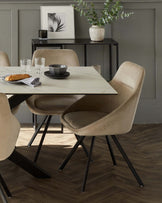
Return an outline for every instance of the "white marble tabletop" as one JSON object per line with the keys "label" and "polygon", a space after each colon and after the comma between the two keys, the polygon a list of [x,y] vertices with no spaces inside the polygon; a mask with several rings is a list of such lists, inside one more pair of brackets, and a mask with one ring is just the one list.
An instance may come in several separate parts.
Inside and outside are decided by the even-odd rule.
{"label": "white marble tabletop", "polygon": [[[91,66],[87,67],[68,67],[68,72],[70,72],[70,76],[65,79],[51,79],[44,75],[44,71],[48,71],[48,67],[43,68],[40,75],[40,79],[41,85],[36,87],[31,87],[24,84],[11,84],[1,79],[0,80],[0,91],[1,93],[10,94],[118,94],[105,79]],[[15,74],[24,73],[24,71],[19,67],[14,67],[10,66],[12,67],[0,67],[0,76],[3,76],[9,74]],[[31,66],[31,71],[25,73],[27,73],[34,77],[37,76],[35,72],[35,68]]]}

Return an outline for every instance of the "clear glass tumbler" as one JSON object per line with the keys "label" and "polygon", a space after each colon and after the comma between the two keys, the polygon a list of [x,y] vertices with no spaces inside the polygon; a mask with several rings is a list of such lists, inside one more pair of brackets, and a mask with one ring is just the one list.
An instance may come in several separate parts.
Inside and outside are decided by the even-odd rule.
{"label": "clear glass tumbler", "polygon": [[31,59],[20,59],[20,62],[21,72],[26,73],[31,71]]}
{"label": "clear glass tumbler", "polygon": [[40,75],[42,71],[45,66],[45,58],[41,57],[37,57],[39,58],[35,58],[34,63],[35,61],[35,71],[37,75]]}

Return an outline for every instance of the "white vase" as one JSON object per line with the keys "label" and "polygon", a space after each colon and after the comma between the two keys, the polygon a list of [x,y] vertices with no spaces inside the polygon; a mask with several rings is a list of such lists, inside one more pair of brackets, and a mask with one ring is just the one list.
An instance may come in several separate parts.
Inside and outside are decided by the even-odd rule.
{"label": "white vase", "polygon": [[104,40],[105,32],[105,28],[100,26],[94,25],[93,25],[89,28],[89,32],[90,38],[92,41],[100,41]]}

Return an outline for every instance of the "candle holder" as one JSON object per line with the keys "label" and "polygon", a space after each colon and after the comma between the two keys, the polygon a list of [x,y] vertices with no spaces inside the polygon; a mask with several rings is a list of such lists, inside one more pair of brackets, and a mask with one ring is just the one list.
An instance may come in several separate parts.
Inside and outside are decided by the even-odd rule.
{"label": "candle holder", "polygon": [[47,40],[47,30],[39,30],[38,33],[39,39],[42,40]]}

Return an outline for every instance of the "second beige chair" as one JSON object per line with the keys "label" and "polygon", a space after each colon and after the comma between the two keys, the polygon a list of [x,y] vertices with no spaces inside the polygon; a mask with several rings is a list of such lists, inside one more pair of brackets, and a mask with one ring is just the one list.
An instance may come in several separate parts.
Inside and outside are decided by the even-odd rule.
{"label": "second beige chair", "polygon": [[92,152],[95,137],[100,136],[105,136],[112,159],[115,166],[116,164],[115,158],[108,137],[110,135],[127,163],[131,171],[135,177],[140,186],[144,186],[142,181],[124,151],[115,135],[119,135],[127,133],[131,130],[139,99],[143,83],[145,73],[144,69],[140,66],[136,64],[129,62],[124,62],[120,67],[112,81],[110,83],[112,86],[119,93],[116,95],[89,95],[85,96],[79,100],[67,109],[62,115],[62,120],[63,124],[71,130],[75,134],[80,136],[80,138],[75,145],[63,163],[60,167],[61,171],[68,162],[80,144],[82,143],[86,136],[91,136],[92,138],[90,150],[83,184],[82,191],[86,190],[85,189]]}
{"label": "second beige chair", "polygon": [[[32,113],[38,115],[46,115],[45,117],[39,125],[36,130],[33,136],[28,145],[29,146],[31,145],[40,129],[46,120],[47,122],[41,138],[40,143],[38,147],[38,150],[34,159],[35,162],[38,158],[46,133],[48,129],[49,124],[51,120],[52,115],[58,115],[62,114],[64,110],[78,99],[78,95],[34,95],[31,97],[26,101],[29,108]],[[47,60],[45,65],[47,66],[51,64],[63,64],[69,66],[79,66],[79,62],[77,54],[72,50],[66,49],[39,49],[34,52],[33,57],[32,63],[34,66],[34,59],[38,57],[43,57]]]}

